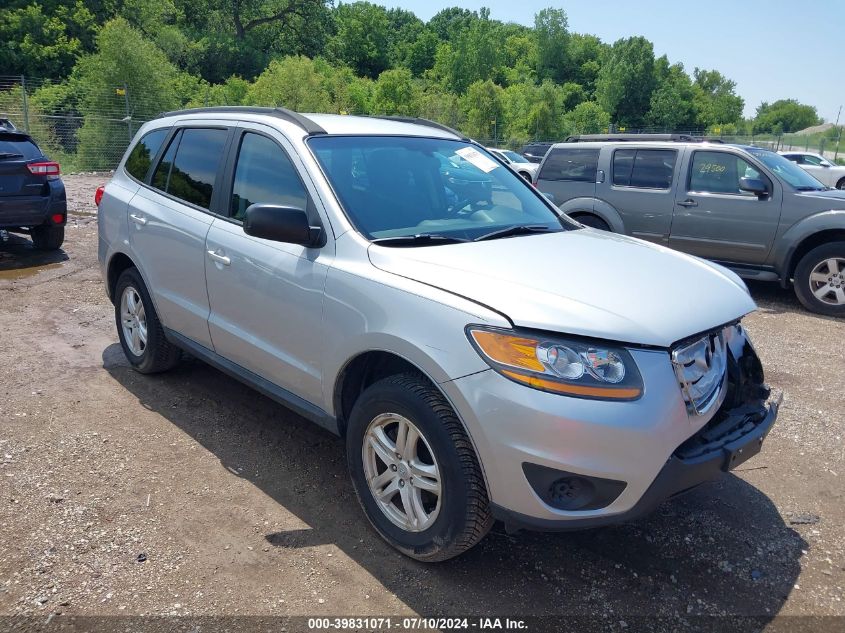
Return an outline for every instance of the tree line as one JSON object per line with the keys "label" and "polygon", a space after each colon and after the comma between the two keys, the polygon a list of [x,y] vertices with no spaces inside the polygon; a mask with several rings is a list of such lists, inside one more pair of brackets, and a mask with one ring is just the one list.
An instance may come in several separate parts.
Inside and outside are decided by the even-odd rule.
{"label": "tree line", "polygon": [[[548,7],[535,15],[533,27],[493,20],[488,9],[445,8],[425,23],[410,11],[363,2],[335,5],[327,0],[8,0],[0,18],[0,72],[52,79],[30,96],[30,107],[38,111],[73,112],[85,117],[108,107],[118,111],[125,106],[136,120],[178,107],[226,104],[282,106],[301,111],[424,116],[457,127],[473,137],[514,144],[530,139],[559,139],[569,134],[605,131],[611,123],[621,129],[697,130],[720,134],[789,132],[820,123],[816,109],[792,99],[761,104],[754,119],[743,120],[744,103],[734,82],[715,69],[687,69],[664,56],[656,57],[651,41],[636,35],[609,44],[592,35],[571,31],[565,11]],[[87,120],[76,136],[79,152],[97,154],[97,143],[116,132],[109,126]]]}

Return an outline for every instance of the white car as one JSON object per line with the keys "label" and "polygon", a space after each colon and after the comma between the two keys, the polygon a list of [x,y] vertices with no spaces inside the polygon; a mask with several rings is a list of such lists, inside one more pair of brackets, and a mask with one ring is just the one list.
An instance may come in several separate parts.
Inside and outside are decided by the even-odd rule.
{"label": "white car", "polygon": [[821,182],[827,186],[836,188],[841,190],[845,189],[845,166],[836,165],[818,154],[807,152],[794,152],[790,151],[786,152],[782,151],[781,154],[790,161],[794,162]]}
{"label": "white car", "polygon": [[539,163],[533,163],[523,156],[513,151],[505,149],[489,148],[485,148],[490,152],[502,160],[523,177],[530,182],[534,182],[539,168]]}

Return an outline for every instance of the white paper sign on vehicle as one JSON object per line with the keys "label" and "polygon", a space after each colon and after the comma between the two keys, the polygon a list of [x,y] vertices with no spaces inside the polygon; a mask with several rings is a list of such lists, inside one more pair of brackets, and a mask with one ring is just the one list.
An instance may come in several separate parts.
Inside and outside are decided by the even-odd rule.
{"label": "white paper sign on vehicle", "polygon": [[472,147],[467,147],[457,150],[455,153],[485,173],[488,173],[500,166],[496,161],[482,154]]}

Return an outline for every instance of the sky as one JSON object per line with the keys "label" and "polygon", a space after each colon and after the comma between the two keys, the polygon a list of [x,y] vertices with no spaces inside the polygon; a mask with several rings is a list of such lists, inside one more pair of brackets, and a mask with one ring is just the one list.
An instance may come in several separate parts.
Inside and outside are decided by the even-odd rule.
{"label": "sky", "polygon": [[817,107],[820,116],[830,122],[835,121],[840,105],[845,104],[845,80],[842,75],[845,62],[845,0],[522,0],[518,2],[511,0],[374,0],[377,4],[407,9],[426,21],[444,7],[459,6],[475,10],[485,6],[490,8],[492,19],[533,25],[534,13],[546,7],[562,8],[568,14],[570,31],[593,34],[610,43],[620,38],[641,34],[653,42],[656,56],[666,54],[672,63],[681,62],[690,74],[695,67],[718,70],[737,83],[736,92],[746,100],[745,115],[751,117],[761,102],[790,97]]}

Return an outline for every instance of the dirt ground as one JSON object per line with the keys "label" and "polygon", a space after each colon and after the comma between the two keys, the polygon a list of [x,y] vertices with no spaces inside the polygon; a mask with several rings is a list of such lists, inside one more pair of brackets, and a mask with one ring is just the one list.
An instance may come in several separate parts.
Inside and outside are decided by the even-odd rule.
{"label": "dirt ground", "polygon": [[27,238],[12,236],[0,246],[0,615],[248,614],[257,615],[600,615],[616,631],[638,616],[749,615],[845,615],[845,356],[845,322],[807,314],[789,292],[771,284],[751,286],[760,309],[745,322],[766,367],[768,382],[785,393],[781,415],[762,452],[731,474],[659,509],[652,517],[635,523],[578,533],[506,535],[500,525],[478,546],[453,562],[427,566],[402,557],[376,537],[360,510],[347,476],[341,441],[199,361],[187,361],[169,374],[145,377],[132,371],[123,357],[96,260],[97,226],[92,193],[107,175],[66,176],[72,211],[63,252],[45,255],[34,252]]}

